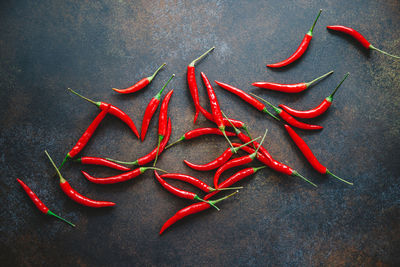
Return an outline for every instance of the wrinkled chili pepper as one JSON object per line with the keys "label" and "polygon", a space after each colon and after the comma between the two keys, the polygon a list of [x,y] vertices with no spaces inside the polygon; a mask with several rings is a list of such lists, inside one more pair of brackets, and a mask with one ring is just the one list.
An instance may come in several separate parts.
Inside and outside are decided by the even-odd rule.
{"label": "wrinkled chili pepper", "polygon": [[289,134],[291,138],[295,143],[307,160],[315,170],[322,174],[328,174],[341,181],[346,183],[350,185],[353,185],[353,183],[347,181],[339,177],[332,173],[324,166],[320,163],[314,155],[309,147],[305,142],[289,125],[285,125],[285,128]]}
{"label": "wrinkled chili pepper", "polygon": [[20,184],[26,193],[35,205],[41,212],[50,216],[53,216],[65,222],[74,227],[75,227],[75,224],[72,223],[56,214],[53,213],[37,196],[23,181],[17,178],[18,183]]}
{"label": "wrinkled chili pepper", "polygon": [[101,201],[93,200],[82,195],[72,188],[68,182],[64,179],[59,170],[50,156],[46,150],[45,149],[45,153],[58,174],[60,183],[60,186],[64,193],[71,199],[76,202],[85,206],[96,208],[107,207],[114,206],[115,204],[116,203],[105,201]]}
{"label": "wrinkled chili pepper", "polygon": [[142,89],[152,82],[152,81],[158,73],[166,64],[167,63],[163,63],[151,76],[147,77],[144,78],[139,81],[133,85],[125,89],[121,89],[113,88],[112,89],[118,93],[125,94],[136,92]]}
{"label": "wrinkled chili pepper", "polygon": [[375,50],[391,57],[398,59],[400,59],[400,57],[395,55],[390,54],[375,47],[368,41],[367,42],[366,38],[357,31],[352,28],[340,25],[334,25],[330,26],[327,26],[328,29],[333,30],[347,34],[351,36],[357,40],[363,46],[367,49],[370,50]]}
{"label": "wrinkled chili pepper", "polygon": [[164,172],[166,171],[157,168],[151,167],[139,167],[139,168],[132,170],[128,172],[113,176],[107,177],[97,178],[99,177],[94,177],[90,175],[86,172],[85,171],[81,171],[83,175],[84,175],[86,179],[93,183],[100,184],[113,184],[127,181],[132,179],[144,173],[145,171],[150,170],[159,170]]}
{"label": "wrinkled chili pepper", "polygon": [[318,130],[323,129],[323,127],[318,125],[307,124],[299,121],[297,120],[288,113],[285,111],[273,105],[264,99],[252,93],[250,93],[250,94],[266,103],[274,109],[276,113],[278,113],[281,118],[291,125],[298,128],[306,130]]}
{"label": "wrinkled chili pepper", "polygon": [[82,164],[93,165],[97,165],[104,166],[118,170],[125,171],[130,171],[131,169],[122,165],[116,163],[108,160],[104,158],[96,157],[82,157],[75,160],[75,161],[80,163]]}
{"label": "wrinkled chili pepper", "polygon": [[141,129],[141,140],[144,141],[147,131],[150,122],[159,105],[161,95],[164,90],[168,84],[175,75],[176,74],[173,74],[158,93],[152,98],[146,108],[143,119]]}
{"label": "wrinkled chili pepper", "polygon": [[331,94],[323,100],[323,102],[313,109],[307,110],[302,111],[291,108],[285,105],[281,104],[278,106],[293,116],[300,118],[314,118],[321,115],[331,106],[333,99],[333,97],[336,92],[347,77],[350,73],[347,73],[339,84]]}
{"label": "wrinkled chili pepper", "polygon": [[161,235],[165,230],[178,221],[192,214],[194,214],[205,210],[210,208],[211,206],[210,202],[211,203],[215,205],[219,202],[224,200],[232,196],[238,192],[238,191],[235,192],[222,198],[215,200],[211,200],[207,203],[205,202],[195,203],[184,208],[180,210],[173,216],[165,222],[161,229],[159,234]]}
{"label": "wrinkled chili pepper", "polygon": [[195,73],[195,64],[203,58],[216,47],[212,47],[198,58],[192,61],[187,67],[187,79],[189,90],[191,94],[195,106],[195,110],[194,123],[195,123],[198,117],[199,113],[199,108],[200,104],[198,90]]}
{"label": "wrinkled chili pepper", "polygon": [[96,102],[90,99],[79,94],[70,88],[68,88],[69,91],[91,103],[95,105],[102,110],[108,109],[108,113],[118,118],[126,124],[128,125],[128,126],[138,138],[139,140],[139,134],[137,129],[134,123],[130,117],[127,114],[117,107],[111,104],[103,102]]}
{"label": "wrinkled chili pepper", "polygon": [[255,82],[251,85],[261,88],[277,91],[288,93],[298,93],[303,91],[322,79],[329,75],[333,73],[333,71],[331,71],[309,82],[305,82],[293,84],[284,84],[268,82]]}
{"label": "wrinkled chili pepper", "polygon": [[296,51],[288,58],[280,62],[272,64],[268,64],[267,67],[276,68],[287,66],[301,57],[307,49],[310,42],[313,36],[313,30],[320,15],[322,11],[321,8],[310,30],[306,33],[306,34],[303,39]]}

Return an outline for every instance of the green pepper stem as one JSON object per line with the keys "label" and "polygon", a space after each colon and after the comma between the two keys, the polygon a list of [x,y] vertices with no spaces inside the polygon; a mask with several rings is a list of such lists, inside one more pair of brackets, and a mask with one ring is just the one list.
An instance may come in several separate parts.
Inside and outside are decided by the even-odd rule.
{"label": "green pepper stem", "polygon": [[313,32],[313,30],[317,22],[317,21],[321,14],[322,10],[323,9],[320,9],[318,15],[315,20],[312,26],[307,34],[311,36],[312,36]]}
{"label": "green pepper stem", "polygon": [[201,201],[209,204],[213,207],[219,211],[220,209],[212,203],[209,203],[211,202],[205,200],[201,198],[196,194],[195,193],[194,200],[196,200]]}
{"label": "green pepper stem", "polygon": [[202,59],[203,58],[214,49],[216,48],[214,47],[212,47],[199,57],[191,62],[189,65],[189,66],[194,67],[196,63]]}
{"label": "green pepper stem", "polygon": [[312,182],[297,172],[298,171],[293,170],[293,171],[292,175],[295,176],[299,177],[300,178],[309,183],[315,187],[317,187],[317,185]]}
{"label": "green pepper stem", "polygon": [[164,90],[168,84],[172,79],[174,76],[175,78],[175,74],[172,74],[172,75],[164,85],[160,91],[154,96],[154,98],[160,100],[161,95]]}
{"label": "green pepper stem", "polygon": [[165,149],[167,149],[172,146],[184,140],[185,140],[185,136],[183,134],[183,136],[174,142],[166,146]]}
{"label": "green pepper stem", "polygon": [[167,171],[159,168],[153,167],[141,167],[142,170],[143,168],[143,172],[141,171],[142,173],[146,171],[147,170],[155,170],[163,172],[168,173]]}
{"label": "green pepper stem", "polygon": [[216,200],[211,200],[207,201],[210,203],[211,206],[211,202],[213,204],[217,204],[217,203],[226,199],[238,193],[239,192],[238,190],[226,196]]}
{"label": "green pepper stem", "polygon": [[164,137],[163,135],[159,135],[157,149],[156,155],[153,165],[154,168],[156,165],[157,159],[158,159],[160,144]]}
{"label": "green pepper stem", "polygon": [[215,189],[212,191],[218,191],[233,190],[238,190],[244,188],[242,187],[227,187],[225,188],[220,188],[216,189],[212,188]]}
{"label": "green pepper stem", "polygon": [[327,73],[309,82],[305,83],[307,88],[309,87],[315,83],[328,76],[333,73],[335,72],[333,71],[331,71]]}
{"label": "green pepper stem", "polygon": [[70,88],[68,88],[69,91],[83,99],[97,106],[98,107],[100,106],[100,102],[96,102],[78,93],[72,89]]}
{"label": "green pepper stem", "polygon": [[255,173],[260,170],[265,168],[268,166],[261,166],[259,167],[253,167],[254,173]]}
{"label": "green pepper stem", "polygon": [[233,124],[228,118],[222,110],[221,111],[222,115],[226,118],[224,119],[227,119],[229,123],[230,123],[234,130],[236,134],[240,134],[241,132],[240,130],[236,128]]}
{"label": "green pepper stem", "polygon": [[339,177],[332,173],[327,169],[326,172],[328,174],[341,181],[346,183],[350,185],[353,185],[353,183],[347,181]]}
{"label": "green pepper stem", "polygon": [[265,106],[264,109],[261,111],[269,115],[278,121],[280,121],[280,119],[274,115],[269,111],[268,110]]}
{"label": "green pepper stem", "polygon": [[342,80],[337,86],[334,90],[328,97],[330,99],[330,103],[332,100],[334,95],[339,88],[345,80],[349,75],[350,74],[348,71],[348,74],[347,72]]}
{"label": "green pepper stem", "polygon": [[73,227],[75,227],[75,224],[72,223],[65,219],[61,217],[56,214],[55,214],[51,211],[49,210],[48,209],[47,214],[55,217],[67,223]]}
{"label": "green pepper stem", "polygon": [[259,145],[256,149],[255,152],[250,155],[250,156],[253,160],[257,155],[258,152],[264,141],[268,131],[267,127],[266,129],[260,144]]}
{"label": "green pepper stem", "polygon": [[390,54],[389,53],[384,51],[377,48],[372,45],[370,45],[369,48],[375,50],[384,54],[391,57],[398,59],[400,59],[400,56],[398,56]]}
{"label": "green pepper stem", "polygon": [[250,141],[246,143],[241,145],[242,146],[236,147],[234,149],[235,151],[233,152],[237,153],[237,151],[238,151],[242,148],[248,145],[261,138],[261,136],[260,136],[256,138],[251,140],[252,141]]}
{"label": "green pepper stem", "polygon": [[70,159],[70,157],[68,153],[63,160],[61,164],[58,168],[58,170],[60,170],[68,159]]}
{"label": "green pepper stem", "polygon": [[116,163],[127,165],[139,165],[138,161],[137,160],[132,162],[129,162],[121,161],[109,158],[107,158],[105,159]]}
{"label": "green pepper stem", "polygon": [[59,170],[53,160],[50,156],[48,152],[47,151],[46,149],[45,151],[44,151],[46,155],[55,169],[59,177],[60,181],[60,183],[62,183],[66,182],[66,181],[61,174]]}
{"label": "green pepper stem", "polygon": [[260,100],[267,104],[275,110],[275,112],[279,113],[278,114],[282,112],[283,111],[279,108],[271,104],[271,103],[264,99],[250,92],[249,94],[250,94]]}
{"label": "green pepper stem", "polygon": [[232,149],[234,149],[234,148],[231,142],[226,134],[225,130],[225,126],[221,126],[223,127],[219,127],[220,130],[223,134],[229,144]]}
{"label": "green pepper stem", "polygon": [[153,73],[154,74],[148,77],[149,83],[151,83],[154,78],[158,73],[166,64],[167,63],[164,63]]}

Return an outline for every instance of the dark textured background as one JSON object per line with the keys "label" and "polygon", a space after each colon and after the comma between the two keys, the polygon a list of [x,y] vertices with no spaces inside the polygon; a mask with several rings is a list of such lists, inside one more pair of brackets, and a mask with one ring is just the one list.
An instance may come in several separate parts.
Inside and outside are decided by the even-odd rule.
{"label": "dark textured background", "polygon": [[[338,24],[347,25],[359,30],[377,47],[400,55],[400,1],[210,1],[103,1],[1,1],[0,8],[0,149],[0,216],[0,263],[7,266],[57,265],[62,266],[192,265],[349,266],[399,266],[400,215],[399,170],[400,105],[399,78],[400,62],[375,52],[367,52],[351,38],[327,32],[325,25]],[[161,237],[157,233],[165,221],[190,202],[171,196],[155,182],[150,172],[123,184],[104,186],[89,184],[79,172],[84,169],[100,177],[118,173],[101,167],[83,167],[72,162],[66,165],[62,173],[78,191],[95,199],[116,201],[115,208],[94,210],[74,203],[63,194],[43,152],[46,148],[59,163],[98,112],[96,108],[66,91],[70,87],[93,99],[111,102],[126,111],[140,129],[144,109],[148,102],[172,73],[177,75],[168,88],[175,88],[169,111],[173,124],[173,141],[192,128],[212,125],[200,116],[197,125],[192,125],[193,109],[185,78],[187,64],[211,46],[216,46],[215,51],[197,66],[197,70],[206,72],[211,80],[217,79],[263,96],[276,104],[283,103],[303,109],[313,107],[329,94],[346,72],[352,73],[335,97],[333,106],[326,115],[311,121],[325,126],[323,131],[315,133],[299,132],[322,162],[335,173],[354,182],[353,187],[315,172],[292,143],[282,127],[227,92],[214,87],[225,112],[248,123],[254,136],[261,135],[266,127],[270,130],[265,144],[275,158],[288,164],[318,184],[317,190],[298,179],[284,176],[267,169],[241,183],[245,188],[235,197],[220,204],[221,211],[210,210],[177,223]],[[140,143],[122,122],[108,115],[81,155],[108,156],[132,161],[155,147],[157,120],[152,120],[146,142]],[[211,183],[213,172],[199,173],[191,170],[182,163],[183,158],[200,163],[212,160],[227,147],[221,137],[208,136],[181,144],[162,154],[158,166],[171,171],[192,174]],[[251,82],[264,80],[291,83],[310,80],[330,70],[336,71],[333,75],[304,93],[287,95],[252,88]],[[324,10],[314,31],[314,38],[306,54],[295,64],[283,70],[266,69],[265,64],[284,59],[293,52],[311,25],[320,7]],[[39,213],[15,181],[20,176],[53,211],[76,223],[76,229]],[[110,87],[125,87],[150,74],[164,61],[169,64],[147,89],[130,96],[117,96]],[[198,77],[201,104],[209,107],[204,87]]]}

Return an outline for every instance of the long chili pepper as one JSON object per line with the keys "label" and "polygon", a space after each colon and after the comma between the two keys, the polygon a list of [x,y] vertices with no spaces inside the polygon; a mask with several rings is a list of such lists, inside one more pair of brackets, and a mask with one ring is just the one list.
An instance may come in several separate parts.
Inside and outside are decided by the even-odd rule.
{"label": "long chili pepper", "polygon": [[108,160],[104,158],[96,157],[82,157],[77,159],[74,161],[81,163],[81,164],[96,165],[104,166],[118,170],[125,171],[130,171],[131,169],[122,165],[116,163]]}
{"label": "long chili pepper", "polygon": [[139,81],[133,85],[127,88],[123,89],[111,88],[118,93],[125,94],[133,93],[142,89],[152,82],[152,81],[158,73],[166,64],[167,63],[163,63],[151,76],[147,77],[144,78]]}
{"label": "long chili pepper", "polygon": [[[79,139],[75,145],[67,154],[61,164],[59,168],[60,169],[68,159],[74,158],[86,145],[101,122],[107,114],[109,110],[110,109],[106,108],[99,113]],[[111,105],[107,105],[108,107]]]}
{"label": "long chili pepper", "polygon": [[164,170],[152,167],[140,167],[138,168],[130,171],[119,175],[107,177],[97,178],[99,177],[94,177],[90,175],[86,172],[85,171],[81,171],[83,175],[84,175],[86,179],[93,183],[100,184],[113,184],[127,181],[132,179],[144,173],[145,171],[150,170],[159,170],[165,172]]}
{"label": "long chili pepper", "polygon": [[70,88],[68,88],[69,91],[91,103],[95,105],[102,110],[107,109],[108,109],[108,113],[118,118],[126,124],[133,132],[138,138],[139,140],[139,134],[137,129],[134,123],[130,117],[127,114],[117,107],[111,104],[103,102],[96,102],[88,98],[81,95]]}
{"label": "long chili pepper", "polygon": [[[137,161],[129,162],[121,161],[108,158],[105,159],[121,164],[132,165],[137,165],[142,166],[154,160],[157,152],[157,148],[154,148],[151,152],[144,156],[136,160]],[[159,153],[160,155],[163,151],[170,138],[172,130],[171,119],[169,118],[167,129],[167,133],[165,137],[162,141],[160,145]]]}
{"label": "long chili pepper", "polygon": [[299,121],[297,120],[288,113],[282,109],[279,108],[273,105],[264,99],[252,93],[249,93],[252,95],[268,104],[270,106],[274,109],[276,113],[278,113],[281,118],[288,123],[293,126],[301,129],[308,130],[318,130],[323,129],[323,127],[318,125],[307,124]]}
{"label": "long chili pepper", "polygon": [[96,208],[114,206],[115,204],[116,203],[105,201],[99,201],[93,200],[82,195],[72,188],[68,182],[64,179],[59,170],[50,156],[46,150],[45,149],[45,153],[58,174],[60,183],[60,186],[64,193],[71,199],[76,202],[85,206]]}
{"label": "long chili pepper", "polygon": [[282,104],[279,105],[279,107],[286,111],[288,113],[299,118],[314,118],[321,115],[322,114],[331,106],[333,99],[333,97],[336,92],[347,77],[348,77],[349,73],[347,73],[342,80],[331,94],[322,101],[324,102],[321,103],[316,107],[312,109],[302,111],[294,109]]}
{"label": "long chili pepper", "polygon": [[[200,165],[198,164],[194,164],[184,159],[184,163],[191,168],[200,171],[207,171],[212,170],[221,166],[222,165],[232,157],[232,155],[236,154],[239,149],[240,151],[240,147],[231,148],[229,147],[218,157],[214,160],[208,163]],[[262,137],[258,137],[252,140],[251,140],[245,144],[241,146],[245,146]]]}
{"label": "long chili pepper", "polygon": [[[230,127],[231,124],[238,128],[243,128],[247,133],[248,131],[247,127],[242,121],[229,118],[223,118],[223,122],[225,126]],[[210,121],[214,122],[212,114],[210,113],[205,109],[201,106],[199,106],[200,111],[205,117],[207,119]]]}
{"label": "long chili pepper", "polygon": [[157,108],[159,104],[161,95],[165,88],[175,75],[176,74],[173,74],[158,93],[152,98],[146,108],[143,119],[141,129],[141,140],[144,141],[147,131],[148,127],[153,115],[157,109]]}
{"label": "long chili pepper", "polygon": [[293,84],[284,84],[269,82],[256,82],[252,83],[252,85],[260,88],[289,93],[298,93],[303,91],[322,79],[329,75],[333,73],[333,71],[331,71],[309,82],[305,82]]}
{"label": "long chili pepper", "polygon": [[340,25],[334,25],[330,26],[327,26],[328,29],[338,31],[349,35],[356,39],[359,42],[367,49],[375,50],[391,57],[398,59],[400,59],[400,57],[395,55],[390,54],[375,47],[368,41],[367,42],[366,38],[357,31],[352,28]]}
{"label": "long chili pepper", "polygon": [[23,181],[17,178],[18,183],[20,184],[26,193],[38,209],[43,213],[48,215],[53,216],[65,222],[74,227],[76,226],[72,223],[63,218],[58,215],[53,213],[37,196]]}
{"label": "long chili pepper", "polygon": [[158,158],[158,156],[160,144],[166,134],[168,119],[168,107],[170,99],[173,93],[172,89],[164,98],[161,105],[159,117],[158,137],[157,151],[153,166],[155,166]]}
{"label": "long chili pepper", "polygon": [[[223,135],[223,133],[217,128],[199,128],[190,131],[184,134],[184,135],[174,142],[168,145],[165,149],[167,149],[172,146],[184,140],[189,140],[203,135],[214,134],[219,135]],[[235,136],[235,134],[227,131],[225,132],[227,136]]]}
{"label": "long chili pepper", "polygon": [[210,101],[211,110],[212,110],[213,119],[217,126],[221,131],[230,145],[232,147],[231,143],[225,132],[225,125],[223,121],[223,116],[221,112],[220,106],[213,88],[212,87],[208,79],[205,74],[201,71],[201,75],[204,83],[207,89],[208,96]]}
{"label": "long chili pepper", "polygon": [[184,208],[180,210],[173,216],[166,221],[162,227],[159,234],[161,235],[165,230],[178,221],[192,214],[194,214],[205,210],[210,208],[211,207],[211,203],[215,205],[215,204],[228,198],[232,196],[238,192],[237,190],[236,192],[216,200],[211,200],[207,202],[205,202],[195,203]]}
{"label": "long chili pepper", "polygon": [[195,106],[195,110],[194,123],[195,123],[198,117],[199,113],[200,102],[199,99],[198,89],[196,81],[195,70],[195,64],[203,58],[216,47],[212,47],[198,58],[192,61],[187,67],[187,79],[189,90],[191,94]]}
{"label": "long chili pepper", "polygon": [[268,64],[267,67],[276,68],[286,66],[300,58],[304,53],[306,51],[311,40],[313,35],[313,30],[320,15],[322,11],[321,8],[310,30],[305,34],[305,35],[302,41],[296,51],[288,58],[287,59],[277,63],[272,64]]}
{"label": "long chili pepper", "polygon": [[[218,182],[219,178],[223,172],[231,168],[246,164],[252,162],[257,155],[260,145],[253,154],[233,159],[227,162],[219,168],[216,172],[214,176],[214,187],[219,190],[219,187]],[[266,129],[263,137],[261,143],[262,144],[265,138],[267,133],[267,129]]]}
{"label": "long chili pepper", "polygon": [[[205,201],[196,194],[192,192],[187,191],[180,189],[177,188],[173,186],[168,183],[163,179],[160,176],[157,172],[158,171],[154,170],[154,175],[155,173],[156,178],[161,185],[168,191],[173,194],[181,198],[189,199],[192,200],[196,200],[209,203],[207,202],[209,201]],[[211,205],[219,211],[220,209],[216,206],[214,204],[210,203],[210,205]]]}
{"label": "long chili pepper", "polygon": [[230,188],[216,189],[212,187],[200,180],[192,176],[186,174],[176,173],[165,173],[167,174],[162,174],[161,177],[164,178],[178,180],[186,182],[198,188],[207,193],[208,193],[221,190],[235,190],[243,188],[241,187],[236,187]]}
{"label": "long chili pepper", "polygon": [[291,138],[295,143],[307,160],[315,170],[322,174],[328,174],[340,180],[341,181],[346,183],[350,185],[353,185],[353,183],[347,181],[339,177],[332,173],[324,166],[320,163],[314,155],[309,147],[305,142],[289,125],[285,125],[285,128],[289,134]]}
{"label": "long chili pepper", "polygon": [[259,101],[242,90],[228,84],[216,81],[215,81],[219,86],[228,91],[238,96],[245,101],[260,111],[269,115],[279,121],[280,119],[275,116],[270,112],[269,112],[264,104]]}

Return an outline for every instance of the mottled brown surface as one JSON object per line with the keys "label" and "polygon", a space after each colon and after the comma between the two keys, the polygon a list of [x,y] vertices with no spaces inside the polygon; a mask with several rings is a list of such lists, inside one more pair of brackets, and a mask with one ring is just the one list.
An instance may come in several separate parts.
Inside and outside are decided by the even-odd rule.
{"label": "mottled brown surface", "polygon": [[[353,266],[399,266],[400,228],[399,157],[400,141],[400,62],[374,52],[368,53],[352,39],[326,30],[325,25],[342,24],[356,28],[381,49],[400,55],[400,3],[395,1],[203,1],[87,1],[20,1],[0,2],[0,149],[0,201],[0,261],[2,266],[73,266],[184,265]],[[333,106],[326,115],[311,121],[325,126],[319,133],[299,132],[322,162],[333,172],[354,182],[352,187],[314,172],[280,126],[227,92],[215,87],[223,110],[231,116],[246,121],[254,136],[261,135],[265,128],[269,129],[266,145],[275,158],[288,164],[318,184],[317,190],[298,179],[284,176],[267,169],[241,183],[245,187],[237,196],[220,204],[221,211],[209,210],[177,223],[160,237],[158,233],[164,221],[190,202],[173,197],[156,183],[150,171],[135,180],[118,185],[104,186],[89,184],[80,173],[81,168],[100,177],[118,173],[108,169],[67,164],[62,172],[80,192],[95,199],[115,201],[118,205],[112,209],[93,210],[74,203],[61,192],[43,150],[47,149],[59,163],[98,112],[95,107],[68,93],[66,88],[71,87],[93,99],[111,102],[130,114],[139,129],[146,104],[173,72],[177,75],[168,88],[175,88],[169,111],[173,124],[173,141],[192,128],[212,125],[200,116],[197,125],[192,124],[194,111],[185,78],[187,64],[211,46],[216,46],[215,51],[197,66],[198,73],[203,70],[212,80],[219,80],[258,94],[277,104],[282,103],[302,109],[313,107],[329,94],[346,72],[352,73],[335,97]],[[139,142],[123,123],[108,115],[82,154],[133,160],[155,147],[157,120],[153,120],[144,143]],[[162,154],[158,166],[171,171],[191,174],[211,183],[213,172],[200,173],[191,170],[182,163],[183,158],[198,163],[210,161],[227,147],[221,137],[207,136],[174,147]],[[300,95],[286,95],[253,88],[251,82],[265,80],[290,83],[309,80],[333,69],[335,74]],[[285,59],[297,46],[321,7],[324,11],[314,31],[314,37],[308,51],[298,63],[281,70],[266,69],[264,64]],[[39,213],[14,180],[21,177],[52,210],[77,224],[76,229]],[[124,87],[152,73],[164,61],[167,66],[147,89],[132,96],[118,96],[110,87]],[[201,103],[208,107],[206,92],[198,76]]]}

